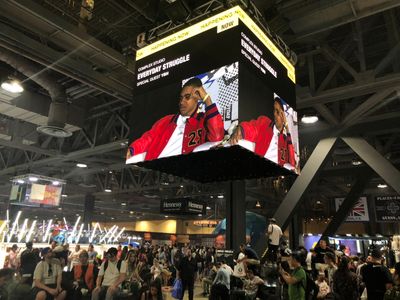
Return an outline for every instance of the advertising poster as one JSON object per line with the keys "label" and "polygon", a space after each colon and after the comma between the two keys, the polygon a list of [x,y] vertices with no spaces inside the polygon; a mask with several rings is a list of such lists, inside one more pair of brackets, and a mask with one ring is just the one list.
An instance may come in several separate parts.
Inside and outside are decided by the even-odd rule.
{"label": "advertising poster", "polygon": [[379,196],[375,197],[375,201],[376,221],[379,222],[399,222],[400,220],[400,195],[395,195],[393,196]]}

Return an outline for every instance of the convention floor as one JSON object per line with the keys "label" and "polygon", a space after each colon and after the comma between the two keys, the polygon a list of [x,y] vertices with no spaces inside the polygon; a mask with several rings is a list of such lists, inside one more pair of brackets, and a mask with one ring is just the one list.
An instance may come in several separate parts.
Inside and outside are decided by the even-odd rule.
{"label": "convention floor", "polygon": [[[199,282],[196,282],[195,285],[194,295],[194,299],[208,299],[208,297],[204,297],[202,294],[202,288]],[[177,300],[172,297],[170,292],[165,292],[164,295],[164,299],[167,300]],[[186,290],[183,300],[188,300],[188,294]]]}

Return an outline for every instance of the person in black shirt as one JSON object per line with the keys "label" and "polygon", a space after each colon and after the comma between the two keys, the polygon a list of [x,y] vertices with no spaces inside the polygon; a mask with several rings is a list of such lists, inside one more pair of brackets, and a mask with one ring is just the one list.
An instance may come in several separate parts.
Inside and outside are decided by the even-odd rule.
{"label": "person in black shirt", "polygon": [[37,251],[33,251],[33,246],[32,242],[27,242],[26,245],[26,249],[21,253],[20,262],[20,271],[22,278],[22,282],[27,284],[32,285],[33,281],[33,275],[35,268],[37,264],[40,260],[40,258]]}
{"label": "person in black shirt", "polygon": [[332,252],[330,253],[334,254],[334,251],[328,247],[327,242],[324,238],[319,241],[319,245],[314,248],[315,254],[315,263],[325,264],[324,257],[327,252]]}
{"label": "person in black shirt", "polygon": [[382,265],[382,254],[380,250],[375,248],[371,253],[371,262],[365,265],[361,268],[361,272],[362,279],[366,286],[367,290],[368,299],[378,300],[382,300],[387,289],[390,289],[392,286],[392,277],[388,268]]}
{"label": "person in black shirt", "polygon": [[193,300],[193,296],[195,276],[197,272],[197,264],[196,259],[192,257],[192,254],[191,249],[187,249],[186,256],[183,257],[180,262],[177,269],[178,269],[177,278],[180,278],[182,281],[182,288],[183,288],[181,300],[183,299],[185,290],[188,289],[189,296],[189,300]]}

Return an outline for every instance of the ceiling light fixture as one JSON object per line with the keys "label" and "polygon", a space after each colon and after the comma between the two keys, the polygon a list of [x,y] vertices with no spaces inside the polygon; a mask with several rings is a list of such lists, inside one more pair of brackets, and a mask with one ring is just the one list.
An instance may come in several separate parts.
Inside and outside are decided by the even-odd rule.
{"label": "ceiling light fixture", "polygon": [[38,178],[36,177],[31,176],[30,178],[29,176],[29,181],[33,182],[37,182],[38,180]]}
{"label": "ceiling light fixture", "polygon": [[256,208],[261,208],[261,205],[259,201],[257,201],[256,206],[255,204]]}
{"label": "ceiling light fixture", "polygon": [[17,183],[21,184],[25,183],[24,180],[20,179],[19,180],[18,178]]}
{"label": "ceiling light fixture", "polygon": [[69,196],[65,194],[62,194],[61,197],[66,198]]}
{"label": "ceiling light fixture", "polygon": [[23,86],[22,86],[20,81],[8,79],[1,84],[1,88],[8,92],[13,93],[22,93],[24,90]]}
{"label": "ceiling light fixture", "polygon": [[86,164],[82,163],[77,163],[76,166],[80,168],[85,168],[88,166]]}
{"label": "ceiling light fixture", "polygon": [[207,210],[211,210],[211,207],[209,206],[206,207]]}
{"label": "ceiling light fixture", "polygon": [[357,160],[353,160],[352,163],[352,165],[357,166],[362,164],[362,161]]}
{"label": "ceiling light fixture", "polygon": [[123,203],[122,201],[121,206],[126,206],[127,205],[124,201]]}
{"label": "ceiling light fixture", "polygon": [[111,193],[113,191],[109,188],[105,188],[105,190],[104,191],[108,193]]}
{"label": "ceiling light fixture", "polygon": [[311,124],[315,123],[319,120],[318,116],[314,115],[304,115],[301,120],[302,123],[307,124]]}
{"label": "ceiling light fixture", "polygon": [[381,183],[377,185],[378,188],[383,189],[388,187],[387,184]]}
{"label": "ceiling light fixture", "polygon": [[52,184],[53,185],[57,186],[60,185],[60,182],[56,180],[57,181],[53,181]]}
{"label": "ceiling light fixture", "polygon": [[198,214],[199,217],[202,217],[202,214]]}
{"label": "ceiling light fixture", "polygon": [[219,195],[217,196],[219,199],[223,199],[224,197],[224,195]]}

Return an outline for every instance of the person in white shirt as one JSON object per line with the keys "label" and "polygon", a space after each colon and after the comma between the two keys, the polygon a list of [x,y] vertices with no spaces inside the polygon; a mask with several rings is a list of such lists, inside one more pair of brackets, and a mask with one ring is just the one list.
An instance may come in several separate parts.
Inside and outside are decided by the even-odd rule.
{"label": "person in white shirt", "polygon": [[76,265],[80,263],[79,257],[81,252],[80,245],[78,244],[75,246],[75,250],[72,252],[71,253],[68,258],[69,266],[70,266],[69,271],[70,269],[71,271],[75,264]]}
{"label": "person in white shirt", "polygon": [[126,261],[118,260],[117,257],[118,251],[115,247],[111,247],[107,252],[107,260],[102,263],[96,282],[96,287],[92,293],[92,300],[100,300],[98,299],[112,300],[116,299],[120,293],[120,285],[125,281],[126,277],[127,266]]}
{"label": "person in white shirt", "polygon": [[60,265],[54,262],[52,250],[48,247],[43,249],[41,253],[43,260],[37,264],[34,272],[33,279],[33,294],[35,294],[35,300],[43,300],[47,299],[64,300],[66,297],[66,291],[62,290],[61,285],[62,275],[62,271]]}
{"label": "person in white shirt", "polygon": [[272,219],[269,219],[270,223],[267,229],[268,240],[268,244],[267,261],[275,263],[277,260],[277,255],[279,247],[280,242],[280,238],[283,236],[282,231],[280,227],[276,224],[276,220],[274,218],[270,218]]}

